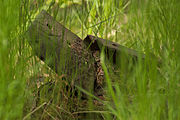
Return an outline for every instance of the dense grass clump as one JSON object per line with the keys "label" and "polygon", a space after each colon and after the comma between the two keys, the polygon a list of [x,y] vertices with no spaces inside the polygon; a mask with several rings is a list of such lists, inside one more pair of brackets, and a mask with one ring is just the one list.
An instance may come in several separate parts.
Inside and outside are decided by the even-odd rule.
{"label": "dense grass clump", "polygon": [[[120,78],[121,82],[127,83],[122,87],[117,85],[116,88],[117,93],[114,102],[117,102],[114,112],[118,119],[146,119],[151,120],[168,119],[166,120],[175,119],[180,119],[179,112],[179,104],[178,100],[180,96],[179,92],[179,49],[179,39],[180,19],[177,15],[180,10],[179,10],[178,6],[180,5],[179,1],[175,0],[171,1],[161,0],[154,0],[148,1],[140,1],[139,2],[131,1],[131,4],[129,8],[128,18],[129,18],[128,24],[122,29],[124,31],[119,34],[124,37],[126,41],[126,45],[135,49],[143,51],[146,55],[145,61],[139,61],[138,65],[135,67],[135,71],[128,77],[124,79]],[[160,60],[154,60],[152,54],[153,54]],[[109,81],[112,79],[107,77],[107,80]],[[126,74],[127,70],[123,72]],[[106,69],[105,65],[103,69]]]}
{"label": "dense grass clump", "polygon": [[23,32],[23,27],[22,29],[21,25],[24,24],[19,21],[20,16],[19,15],[20,7],[20,3],[18,0],[15,0],[11,1],[0,1],[1,6],[0,7],[0,119],[2,120],[6,120],[21,119],[22,117],[23,103],[24,99],[25,77],[26,76],[24,72],[23,73],[25,62],[23,57],[27,55],[23,55],[24,49],[23,51],[24,44],[22,44],[23,40],[23,37],[20,37],[18,33]]}

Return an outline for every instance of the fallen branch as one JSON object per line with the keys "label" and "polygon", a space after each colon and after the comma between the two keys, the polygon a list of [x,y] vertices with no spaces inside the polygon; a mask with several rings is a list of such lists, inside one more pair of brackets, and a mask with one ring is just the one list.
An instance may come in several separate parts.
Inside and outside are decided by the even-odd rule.
{"label": "fallen branch", "polygon": [[131,60],[136,61],[138,58],[143,59],[145,58],[145,55],[139,53],[134,50],[125,47],[118,44],[117,43],[90,35],[88,35],[83,41],[76,35],[59,23],[51,16],[45,11],[42,11],[36,18],[30,26],[28,32],[27,31],[28,36],[28,40],[34,51],[36,55],[48,65],[52,69],[59,75],[67,74],[68,78],[67,79],[72,86],[77,85],[88,91],[93,92],[101,86],[102,87],[104,83],[104,73],[100,63],[100,53],[103,47],[105,47],[105,51],[107,59],[117,66],[121,67],[121,63],[126,64]]}

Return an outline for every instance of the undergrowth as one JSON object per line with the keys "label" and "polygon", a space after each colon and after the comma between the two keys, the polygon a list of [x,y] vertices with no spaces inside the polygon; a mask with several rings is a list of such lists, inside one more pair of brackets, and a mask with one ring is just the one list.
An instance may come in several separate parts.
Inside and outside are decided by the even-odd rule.
{"label": "undergrowth", "polygon": [[[78,119],[79,115],[86,113],[93,119],[97,117],[93,113],[101,114],[98,119],[141,120],[180,120],[180,80],[179,71],[180,51],[179,47],[180,43],[180,23],[179,8],[180,4],[179,0],[123,0],[49,0],[45,1],[35,0],[5,0],[0,1],[0,120],[35,119]],[[79,89],[106,106],[95,111],[92,101],[84,101],[84,103],[75,97],[77,93],[69,87],[64,74],[59,76],[55,73],[45,64],[38,59],[33,53],[32,49],[26,40],[25,32],[37,14],[43,9],[47,10],[57,21],[61,23],[83,39],[88,34],[90,34],[117,42],[128,47],[140,51],[146,55],[144,60],[139,60],[132,70],[131,63],[125,65],[126,61],[118,63],[122,66],[119,73],[116,77],[112,76],[113,71],[107,65],[103,51],[101,54],[101,62],[105,75],[107,87],[107,97],[109,101],[103,101],[88,93],[80,88]],[[83,106],[88,103],[91,106]]]}

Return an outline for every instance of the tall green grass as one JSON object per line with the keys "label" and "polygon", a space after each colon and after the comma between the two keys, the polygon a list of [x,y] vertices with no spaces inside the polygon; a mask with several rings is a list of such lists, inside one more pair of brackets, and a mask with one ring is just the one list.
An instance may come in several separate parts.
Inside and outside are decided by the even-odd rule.
{"label": "tall green grass", "polygon": [[2,0],[0,3],[0,56],[0,109],[0,119],[3,120],[16,120],[21,119],[23,118],[23,114],[24,104],[26,92],[26,81],[30,75],[28,70],[27,69],[29,57],[31,54],[31,50],[25,39],[26,39],[24,33],[26,32],[28,24],[29,21],[33,12],[37,11],[37,8],[32,10],[30,10],[30,6],[33,2],[29,0],[8,0],[6,1]]}
{"label": "tall green grass", "polygon": [[2,120],[6,120],[21,119],[22,117],[23,101],[23,97],[25,84],[24,63],[24,59],[22,54],[24,45],[22,44],[23,38],[19,36],[19,33],[22,29],[20,25],[24,24],[19,21],[20,15],[19,17],[20,8],[20,4],[21,2],[17,0],[12,0],[10,1],[0,1],[0,53],[0,119]]}
{"label": "tall green grass", "polygon": [[[131,119],[136,120],[169,120],[180,119],[179,113],[180,109],[179,105],[180,103],[178,100],[180,96],[179,91],[179,60],[179,33],[180,25],[179,18],[178,14],[180,10],[178,7],[180,5],[179,1],[175,0],[170,1],[166,0],[150,0],[144,1],[138,0],[140,1],[131,1],[131,5],[129,7],[129,11],[128,15],[129,19],[127,26],[123,27],[123,32],[125,32],[122,37],[126,38],[126,45],[131,47],[135,49],[143,51],[147,55],[144,61],[139,61],[137,66],[134,66],[134,72],[128,77],[126,79],[120,78],[121,83],[127,83],[123,86],[119,86],[116,84],[116,96],[113,100],[115,105],[114,112],[113,112],[118,119],[123,120]],[[106,67],[103,62],[103,64],[106,75],[107,82],[112,80],[108,76],[108,72]],[[159,60],[155,60],[151,53],[153,53]],[[108,90],[112,92],[112,88],[109,85]],[[125,75],[127,71],[120,69]],[[111,93],[112,97],[115,96]]]}
{"label": "tall green grass", "polygon": [[[57,82],[63,78],[54,78],[55,82],[55,87],[50,96],[45,96],[50,88],[44,87],[40,96],[40,102],[36,108],[32,108],[33,100],[37,98],[34,95],[35,88],[29,87],[32,82],[29,78],[32,75],[42,74],[39,68],[45,69],[46,71],[50,76],[47,81],[54,77],[53,72],[46,69],[47,66],[41,64],[35,57],[31,57],[32,51],[27,42],[24,33],[36,14],[42,9],[46,9],[50,13],[60,22],[77,34],[83,39],[87,34],[91,34],[117,42],[131,48],[144,52],[146,56],[145,60],[140,61],[130,69],[132,64],[127,65],[123,65],[119,72],[118,78],[111,75],[112,71],[107,65],[103,51],[101,55],[102,64],[105,74],[107,86],[108,96],[111,101],[105,104],[108,112],[101,112],[104,119],[110,119],[115,118],[121,120],[169,120],[176,120],[180,119],[180,104],[179,100],[180,96],[179,69],[180,51],[179,47],[180,43],[180,23],[179,8],[180,4],[179,0],[139,0],[135,1],[131,0],[86,0],[88,1],[81,0],[77,1],[73,0],[55,1],[46,1],[26,0],[21,1],[17,0],[9,0],[5,1],[0,1],[0,119],[5,120],[24,119],[55,119],[55,117],[62,119],[64,114],[64,119],[76,119],[75,115],[70,112],[76,111],[76,106],[71,99],[70,90],[64,91],[67,83]],[[53,104],[44,106],[50,99],[54,99]],[[65,95],[64,102],[60,102],[61,95]],[[55,105],[58,104],[59,108]]]}

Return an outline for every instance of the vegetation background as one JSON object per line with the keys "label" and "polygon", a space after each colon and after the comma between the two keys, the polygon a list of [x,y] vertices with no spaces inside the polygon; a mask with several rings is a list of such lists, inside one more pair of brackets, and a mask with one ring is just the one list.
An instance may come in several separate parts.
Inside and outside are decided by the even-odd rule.
{"label": "vegetation background", "polygon": [[[108,96],[113,101],[104,103],[106,107],[101,111],[90,110],[92,111],[85,111],[91,113],[95,112],[101,114],[101,117],[108,120],[112,118],[122,120],[180,120],[180,62],[180,15],[180,0],[58,0],[1,0],[0,3],[0,120],[39,119],[76,119],[76,113],[71,111],[76,111],[68,91],[64,91],[64,83],[56,83],[59,87],[56,86],[52,93],[47,93],[51,86],[43,87],[43,93],[37,98],[37,92],[41,83],[42,75],[45,76],[46,82],[52,79],[55,81],[62,79],[58,77],[44,64],[34,56],[31,48],[26,40],[25,32],[34,18],[43,8],[54,16],[57,20],[82,38],[84,38],[87,34],[91,34],[114,41],[133,49],[144,52],[146,55],[145,61],[139,61],[137,66],[134,66],[134,72],[129,75],[126,74],[129,70],[127,65],[121,69],[120,77],[115,80],[119,82],[113,83],[115,87],[116,93],[112,90],[112,78],[109,73],[103,59],[104,53],[101,54],[102,65],[106,76]],[[152,59],[152,53],[161,60],[160,67],[158,62]],[[63,97],[66,101],[64,103],[59,101],[62,94],[67,94],[67,98]],[[37,107],[34,100],[40,99]],[[47,104],[53,98],[53,104]],[[37,79],[39,82],[37,85]]]}

